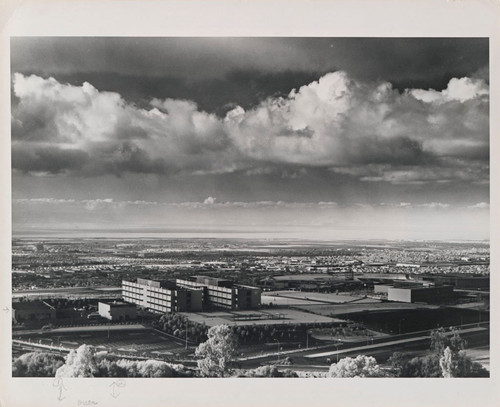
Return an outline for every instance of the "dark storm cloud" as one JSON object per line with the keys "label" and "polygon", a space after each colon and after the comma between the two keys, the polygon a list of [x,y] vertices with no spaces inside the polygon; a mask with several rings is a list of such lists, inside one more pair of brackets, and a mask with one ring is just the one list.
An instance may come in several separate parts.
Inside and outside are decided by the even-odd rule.
{"label": "dark storm cloud", "polygon": [[92,146],[92,152],[93,162],[88,165],[85,170],[86,175],[99,175],[111,173],[119,176],[127,172],[138,173],[151,173],[166,174],[173,171],[172,169],[163,158],[153,158],[144,150],[130,142],[119,142],[117,143],[110,143],[106,146],[100,145],[96,145]]}
{"label": "dark storm cloud", "polygon": [[84,151],[76,149],[65,149],[55,146],[36,147],[25,145],[13,145],[12,150],[12,167],[25,172],[36,172],[55,174],[68,171],[68,170],[75,171],[81,170],[89,160],[89,154]]}
{"label": "dark storm cloud", "polygon": [[[414,140],[406,136],[387,140],[379,140],[375,139],[373,143],[366,145],[359,144],[357,148],[359,148],[361,153],[358,159],[359,163],[365,164],[389,163],[392,165],[426,165],[437,161],[436,157],[432,154],[424,151],[421,142]],[[351,162],[356,166],[356,161],[354,160]]]}
{"label": "dark storm cloud", "polygon": [[468,76],[488,66],[488,40],[479,38],[283,38],[13,38],[11,46],[12,59],[11,72],[34,73],[45,77],[52,76],[61,81],[76,84],[86,81],[103,90],[115,91],[128,99],[140,103],[152,97],[189,99],[195,101],[203,110],[225,114],[225,105],[235,103],[247,108],[274,94],[307,84],[329,71],[345,70],[354,78],[364,81],[385,80],[401,91],[407,88],[435,89],[440,90],[446,87],[451,78]]}

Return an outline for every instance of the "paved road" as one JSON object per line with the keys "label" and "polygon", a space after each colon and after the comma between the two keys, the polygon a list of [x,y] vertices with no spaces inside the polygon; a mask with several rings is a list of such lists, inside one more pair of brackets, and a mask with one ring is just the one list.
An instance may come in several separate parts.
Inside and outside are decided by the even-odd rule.
{"label": "paved road", "polygon": [[[430,336],[431,330],[399,335],[391,339],[391,337],[374,339],[373,343],[369,344],[360,341],[356,344],[343,343],[338,346],[334,344],[323,345],[312,348],[300,349],[279,352],[280,359],[289,356],[299,365],[308,364],[316,360],[319,362],[321,357],[326,364],[326,359],[335,360],[337,355],[342,357],[359,351],[372,356],[378,355],[376,360],[384,360],[388,357],[395,351],[416,351],[428,349],[430,340]],[[465,337],[469,342],[470,346],[484,345],[488,340],[489,324],[485,323],[480,327],[472,324],[459,330],[459,333]],[[264,363],[272,363],[277,361],[278,356],[278,352],[269,352],[264,354],[242,357],[238,359],[241,364],[250,367],[254,367]]]}
{"label": "paved road", "polygon": [[[424,335],[415,337],[377,343],[366,345],[356,347],[325,352],[308,355],[303,356],[308,359],[322,358],[331,356],[335,356],[338,354],[342,354],[348,352],[366,351],[384,347],[388,347],[401,344],[406,344],[414,342],[427,341],[430,337],[430,335]],[[474,327],[476,328],[471,328],[460,330],[460,334],[465,334],[484,331],[487,331],[487,329],[482,327]]]}
{"label": "paved road", "polygon": [[66,294],[64,295],[96,295],[101,296],[112,295],[116,291],[121,291],[121,287],[112,287],[100,286],[98,287],[70,287],[52,288],[48,288],[21,290],[13,290],[12,295],[13,298],[36,296],[40,296],[44,295],[51,296]]}
{"label": "paved road", "polygon": [[13,336],[31,335],[34,334],[43,333],[53,335],[51,334],[66,333],[74,333],[102,331],[118,331],[139,330],[143,330],[150,329],[145,326],[140,324],[130,324],[128,325],[106,325],[88,326],[70,327],[56,328],[49,330],[44,331],[40,330],[30,330],[14,331]]}

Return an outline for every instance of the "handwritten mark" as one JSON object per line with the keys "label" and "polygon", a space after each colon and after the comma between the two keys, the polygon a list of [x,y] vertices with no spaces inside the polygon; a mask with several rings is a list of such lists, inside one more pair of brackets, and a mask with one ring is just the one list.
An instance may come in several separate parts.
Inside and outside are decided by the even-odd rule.
{"label": "handwritten mark", "polygon": [[6,307],[3,308],[3,310],[6,314],[7,313],[10,311],[10,308],[6,306]]}
{"label": "handwritten mark", "polygon": [[63,390],[67,390],[65,387],[61,378],[56,378],[53,383],[53,387],[55,387],[59,388],[59,391],[58,400],[61,401],[66,398],[62,396]]}
{"label": "handwritten mark", "polygon": [[122,388],[126,386],[125,380],[121,379],[118,380],[113,382],[110,386],[112,389],[111,393],[110,393],[112,397],[117,398],[120,394],[121,393],[117,393],[116,388]]}

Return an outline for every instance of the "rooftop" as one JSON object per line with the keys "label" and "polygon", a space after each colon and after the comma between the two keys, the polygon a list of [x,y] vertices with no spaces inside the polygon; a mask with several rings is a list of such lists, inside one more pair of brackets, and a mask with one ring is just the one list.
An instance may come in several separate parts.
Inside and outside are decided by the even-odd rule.
{"label": "rooftop", "polygon": [[100,301],[100,303],[106,304],[111,306],[112,307],[135,307],[135,305],[133,304],[121,301]]}
{"label": "rooftop", "polygon": [[25,301],[21,302],[13,302],[11,307],[15,310],[24,310],[41,309],[46,308],[53,309],[47,304],[41,301]]}

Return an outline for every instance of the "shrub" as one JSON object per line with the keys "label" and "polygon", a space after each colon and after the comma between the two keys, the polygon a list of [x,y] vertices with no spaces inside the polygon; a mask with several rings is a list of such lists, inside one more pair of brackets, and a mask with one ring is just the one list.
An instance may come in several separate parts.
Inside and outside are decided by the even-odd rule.
{"label": "shrub", "polygon": [[27,353],[15,359],[13,363],[13,370],[12,375],[15,377],[54,377],[58,368],[64,364],[64,358],[61,356],[46,352],[30,352],[32,353]]}

